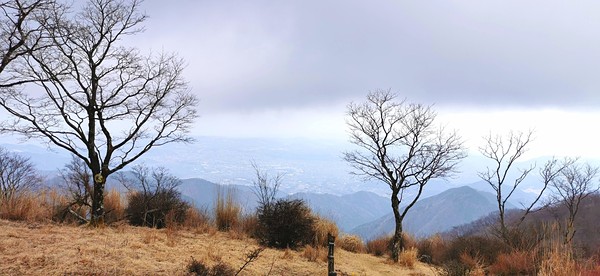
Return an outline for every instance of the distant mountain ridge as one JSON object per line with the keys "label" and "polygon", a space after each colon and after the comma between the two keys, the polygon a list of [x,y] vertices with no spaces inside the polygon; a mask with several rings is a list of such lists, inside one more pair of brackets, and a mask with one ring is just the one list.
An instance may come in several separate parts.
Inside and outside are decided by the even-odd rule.
{"label": "distant mountain ridge", "polygon": [[[479,191],[468,186],[449,189],[437,195],[425,198],[417,202],[409,211],[404,221],[403,226],[404,230],[417,237],[424,237],[433,234],[449,230],[456,226],[474,221],[497,210],[497,205],[495,195],[485,192]],[[392,233],[395,228],[395,223],[393,213],[389,213],[375,220],[362,225],[358,226],[349,232],[356,234],[367,240],[372,239],[378,236]],[[511,204],[509,208],[515,208]]]}
{"label": "distant mountain ridge", "polygon": [[[280,193],[278,197],[286,197],[300,199],[304,200],[311,208],[313,211],[321,216],[335,221],[339,228],[343,231],[347,231],[361,224],[363,224],[381,216],[389,211],[389,200],[374,193],[363,191],[341,196],[329,194],[311,193],[298,193],[287,195]],[[182,180],[182,184],[179,188],[183,196],[193,203],[196,207],[208,209],[211,212],[214,208],[218,192],[225,196],[227,193],[231,193],[234,200],[240,204],[245,212],[251,212],[255,210],[257,206],[257,198],[253,191],[251,186],[239,185],[219,185],[203,179],[194,178]]]}

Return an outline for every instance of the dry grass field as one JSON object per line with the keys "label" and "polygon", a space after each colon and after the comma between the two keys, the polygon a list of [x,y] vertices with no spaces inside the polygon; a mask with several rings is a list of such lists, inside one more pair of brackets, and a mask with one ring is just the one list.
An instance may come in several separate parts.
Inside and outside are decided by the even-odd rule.
{"label": "dry grass field", "polygon": [[[76,226],[19,222],[0,220],[0,274],[7,275],[184,275],[188,273],[186,268],[193,258],[211,266],[222,261],[236,270],[244,264],[244,259],[248,253],[259,247],[255,241],[234,232],[219,232],[211,229],[203,231],[193,230],[155,229],[123,225],[94,229],[83,226]],[[242,271],[239,275],[327,275],[326,253],[324,249],[320,250],[309,248],[300,251],[267,249],[260,253],[259,257]],[[436,269],[417,262],[412,269],[396,264],[392,264],[383,257],[353,253],[336,248],[335,261],[338,275],[436,275]]]}

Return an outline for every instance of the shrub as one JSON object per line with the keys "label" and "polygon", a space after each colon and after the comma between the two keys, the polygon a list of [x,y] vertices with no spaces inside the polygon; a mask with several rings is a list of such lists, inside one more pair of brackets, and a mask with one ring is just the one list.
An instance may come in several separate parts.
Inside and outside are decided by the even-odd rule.
{"label": "shrub", "polygon": [[418,253],[416,248],[412,247],[413,248],[406,249],[401,252],[399,256],[398,262],[402,265],[409,268],[414,268],[415,265],[418,261]]}
{"label": "shrub", "polygon": [[365,251],[365,247],[363,242],[360,237],[359,237],[355,235],[345,235],[338,239],[337,244],[343,249],[347,251],[357,253],[361,253]]}
{"label": "shrub", "polygon": [[150,227],[163,228],[167,226],[167,214],[172,213],[171,221],[180,224],[184,222],[186,211],[189,207],[187,203],[181,199],[180,193],[175,190],[159,190],[154,193],[154,196],[150,197],[139,192],[134,192],[129,194],[128,199],[129,204],[125,211],[129,219],[130,224],[137,226],[146,226]]}
{"label": "shrub", "polygon": [[439,265],[442,263],[443,258],[446,253],[447,249],[447,244],[440,235],[434,235],[434,236],[421,240],[417,244],[417,249],[420,255],[420,260]]}
{"label": "shrub", "polygon": [[228,231],[238,226],[241,214],[241,207],[234,200],[234,189],[229,189],[225,194],[220,188],[217,192],[217,200],[215,210],[215,221],[218,231]]}
{"label": "shrub", "polygon": [[[130,191],[128,195],[128,206],[125,211],[129,219],[130,224],[138,226],[144,226],[162,228],[166,227],[168,222],[179,224],[184,223],[186,211],[190,206],[181,198],[181,194],[176,188],[182,183],[178,178],[170,174],[167,169],[162,167],[154,168],[149,168],[143,165],[138,165],[133,167],[131,174],[118,173],[117,178],[120,183]],[[167,221],[167,214],[170,215]]]}
{"label": "shrub", "polygon": [[372,254],[376,256],[382,256],[387,253],[389,252],[389,247],[391,239],[391,237],[389,236],[383,236],[376,238],[377,239],[367,241],[366,245],[366,249],[367,253]]}
{"label": "shrub", "polygon": [[328,246],[328,234],[330,234],[337,238],[339,232],[338,228],[336,224],[330,220],[317,216],[315,217],[314,230],[315,235],[314,238],[314,246]]}
{"label": "shrub", "polygon": [[478,236],[468,236],[464,237],[459,237],[451,241],[449,244],[446,252],[442,258],[441,263],[444,263],[450,261],[459,261],[461,254],[465,253],[471,256],[478,256],[484,264],[492,264],[500,253],[509,253],[511,250],[507,245],[498,239]]}
{"label": "shrub", "polygon": [[489,268],[490,273],[494,275],[534,275],[536,271],[536,266],[535,259],[532,253],[523,251],[514,251],[509,253],[502,253],[498,255],[496,260]]}
{"label": "shrub", "polygon": [[266,204],[259,206],[258,213],[258,227],[257,236],[261,243],[270,247],[283,248],[289,247],[293,249],[299,246],[309,244],[313,241],[314,233],[314,219],[310,210],[302,200],[296,199],[280,199],[271,204]]}

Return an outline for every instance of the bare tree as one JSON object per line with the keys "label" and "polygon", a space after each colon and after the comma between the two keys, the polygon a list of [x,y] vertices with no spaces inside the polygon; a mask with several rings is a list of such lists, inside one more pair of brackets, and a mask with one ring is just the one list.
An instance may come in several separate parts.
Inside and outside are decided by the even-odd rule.
{"label": "bare tree", "polygon": [[598,191],[600,187],[596,181],[597,176],[600,168],[592,166],[588,163],[582,164],[577,163],[575,159],[566,159],[564,162],[564,168],[556,173],[559,175],[550,182],[550,186],[553,192],[551,196],[554,203],[559,205],[565,206],[568,212],[564,229],[564,244],[571,243],[576,232],[575,225],[575,220],[579,210],[580,203],[588,196],[593,193]]}
{"label": "bare tree", "polygon": [[268,173],[260,169],[254,160],[250,163],[254,169],[256,174],[256,178],[253,182],[253,186],[252,190],[257,197],[259,206],[263,207],[270,206],[274,201],[275,203],[276,196],[282,181],[283,175],[279,173],[274,176],[269,177]]}
{"label": "bare tree", "polygon": [[188,205],[181,199],[181,195],[177,188],[181,183],[181,180],[170,174],[166,168],[162,167],[154,168],[150,168],[143,165],[136,165],[130,173],[117,172],[117,178],[120,183],[130,191],[128,198],[129,204],[126,210],[130,221],[133,225],[163,228],[167,226],[167,215],[172,211],[175,220],[182,222]]}
{"label": "bare tree", "polygon": [[526,133],[519,133],[511,132],[506,136],[489,134],[485,139],[485,145],[479,149],[483,156],[493,161],[493,167],[487,167],[486,171],[478,173],[479,177],[492,187],[496,194],[497,206],[498,206],[500,227],[498,232],[500,236],[505,242],[510,243],[511,239],[509,230],[506,219],[506,205],[509,199],[528,175],[534,169],[534,165],[524,169],[518,169],[518,175],[512,180],[507,181],[509,174],[514,167],[516,161],[527,151],[527,147],[531,141],[533,130]]}
{"label": "bare tree", "polygon": [[[408,212],[418,200],[430,179],[446,177],[454,173],[458,162],[466,156],[461,140],[456,132],[446,133],[443,128],[436,127],[434,123],[437,114],[430,107],[396,100],[396,95],[389,91],[379,90],[368,94],[366,103],[349,103],[347,124],[350,130],[350,141],[362,149],[344,153],[344,159],[355,169],[354,174],[381,181],[387,184],[391,190],[391,204],[393,211],[396,225],[394,235],[391,243],[392,259],[398,261],[399,252],[403,249],[402,228],[402,222]],[[406,207],[400,211],[400,202],[407,202]],[[409,190],[415,194],[410,195]]]}
{"label": "bare tree", "polygon": [[42,178],[38,173],[35,167],[28,158],[12,152],[10,152],[0,146],[0,203],[12,200],[15,197],[24,192],[35,188],[41,185]]}
{"label": "bare tree", "polygon": [[[63,182],[62,188],[66,191],[69,201],[63,210],[61,220],[64,221],[68,213],[74,216],[80,221],[84,223],[89,221],[88,219],[92,205],[93,180],[92,174],[85,162],[76,156],[72,156],[71,160],[60,172]],[[72,207],[76,207],[75,211]]]}
{"label": "bare tree", "polygon": [[139,12],[139,0],[90,0],[76,12],[54,9],[48,23],[42,26],[49,45],[22,57],[19,78],[35,80],[35,86],[24,86],[30,92],[14,89],[0,91],[0,104],[14,119],[5,121],[0,126],[1,131],[20,134],[26,137],[41,138],[71,153],[84,161],[92,173],[94,179],[92,198],[91,225],[104,224],[104,213],[103,198],[106,178],[136,160],[152,148],[175,142],[191,142],[192,138],[186,134],[197,116],[196,110],[197,98],[191,94],[183,77],[184,61],[174,55],[142,56],[137,49],[120,45],[121,38],[141,33],[146,16]]}
{"label": "bare tree", "polygon": [[518,230],[520,226],[531,212],[538,210],[537,205],[550,184],[564,168],[568,162],[559,163],[557,159],[553,158],[549,160],[540,168],[539,173],[542,181],[542,185],[533,201],[526,205],[522,203],[522,211],[518,220],[512,225],[507,221],[506,214],[506,206],[512,196],[526,178],[534,169],[536,165],[532,165],[526,168],[516,168],[517,172],[513,180],[510,173],[515,169],[515,163],[527,152],[527,147],[532,140],[533,130],[526,133],[518,132],[509,132],[506,136],[489,134],[485,139],[485,145],[479,149],[485,158],[486,157],[492,161],[493,165],[484,171],[478,173],[479,177],[492,187],[495,192],[498,210],[499,226],[497,233],[500,238],[509,245],[514,246],[518,240],[513,239],[512,235],[513,231]]}

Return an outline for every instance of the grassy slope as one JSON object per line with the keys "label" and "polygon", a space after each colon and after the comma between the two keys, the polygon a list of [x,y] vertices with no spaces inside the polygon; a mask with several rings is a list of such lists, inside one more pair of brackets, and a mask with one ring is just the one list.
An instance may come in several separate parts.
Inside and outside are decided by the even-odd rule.
{"label": "grassy slope", "polygon": [[[0,220],[0,270],[2,275],[55,275],[59,274],[94,275],[186,275],[186,267],[192,257],[211,265],[221,261],[235,268],[241,267],[245,254],[258,247],[254,240],[238,237],[234,234],[211,231],[202,233],[185,230],[174,231],[132,227],[125,225],[100,229],[90,229],[86,227],[62,226],[47,224],[30,224]],[[251,263],[240,275],[266,275],[270,269],[272,275],[326,275],[327,263],[323,261],[309,262],[302,252],[266,249],[255,262]],[[435,275],[434,269],[419,263],[413,270],[395,264],[390,264],[386,259],[364,254],[356,254],[336,249],[335,263],[337,271],[352,275]]]}

